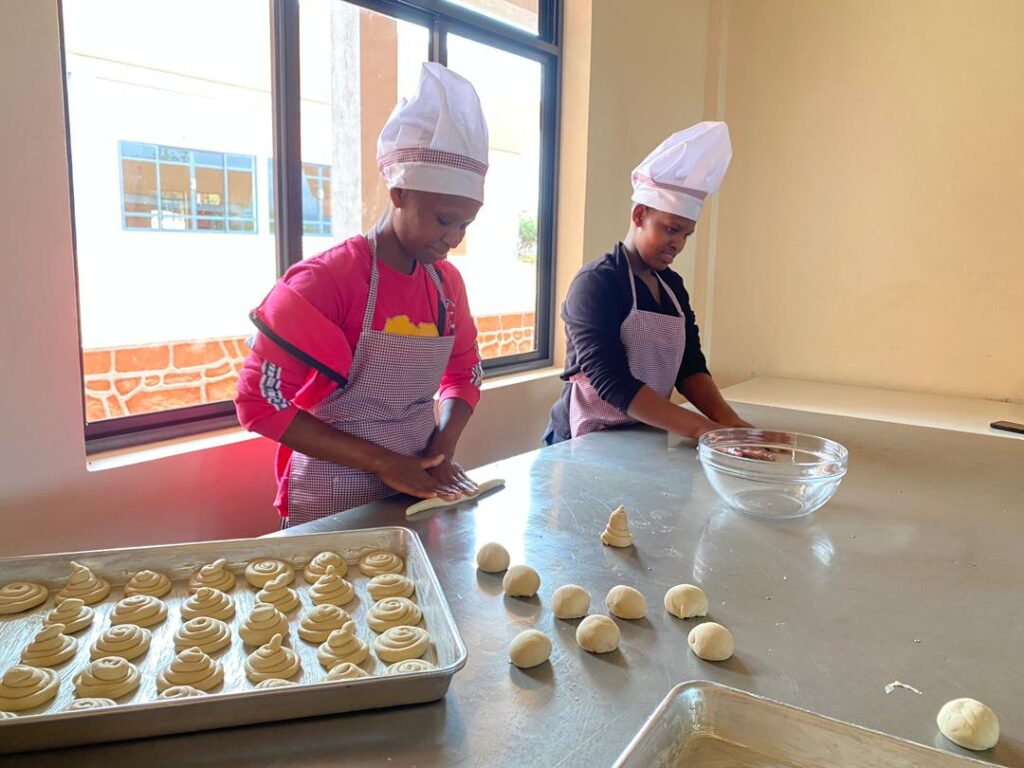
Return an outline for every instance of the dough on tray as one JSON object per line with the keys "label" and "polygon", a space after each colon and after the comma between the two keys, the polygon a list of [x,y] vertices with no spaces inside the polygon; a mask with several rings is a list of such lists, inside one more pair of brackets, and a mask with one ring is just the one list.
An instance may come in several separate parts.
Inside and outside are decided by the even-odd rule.
{"label": "dough on tray", "polygon": [[286,576],[284,585],[290,584],[294,579],[294,570],[292,566],[284,561],[268,558],[253,560],[247,566],[245,572],[245,578],[253,588],[262,589],[270,581],[282,575]]}
{"label": "dough on tray", "polygon": [[267,678],[255,684],[255,689],[272,689],[290,687],[294,687],[298,685],[296,682],[278,678]]}
{"label": "dough on tray", "polygon": [[346,576],[348,569],[346,561],[336,552],[325,551],[317,554],[304,569],[304,578],[307,583],[314,584],[318,579],[326,574],[328,566],[333,566],[335,574],[340,577]]}
{"label": "dough on tray", "polygon": [[261,646],[271,641],[274,636],[279,634],[287,639],[289,626],[288,618],[275,607],[264,603],[257,603],[242,623],[238,631],[239,635],[247,645]]}
{"label": "dough on tray", "polygon": [[166,604],[158,598],[143,594],[136,594],[122,599],[116,603],[110,615],[110,621],[112,625],[131,624],[142,627],[149,627],[161,623],[166,619],[168,611]]}
{"label": "dough on tray", "polygon": [[552,596],[552,609],[556,618],[565,620],[579,618],[586,616],[590,606],[590,595],[583,587],[573,584],[567,584],[556,589]]}
{"label": "dough on tray", "polygon": [[333,631],[325,642],[318,648],[317,657],[323,667],[328,670],[339,663],[348,662],[355,664],[361,663],[369,656],[369,649],[366,643],[355,635],[356,624],[350,621],[345,624],[341,629]]}
{"label": "dough on tray", "polygon": [[477,552],[476,557],[477,567],[482,571],[489,573],[499,573],[504,571],[509,567],[510,561],[510,557],[509,553],[505,547],[499,543],[495,542],[488,542],[481,546]]}
{"label": "dough on tray", "polygon": [[250,680],[257,683],[270,678],[289,679],[301,672],[301,663],[298,654],[291,649],[283,645],[284,636],[277,634],[268,642],[249,655],[245,663],[246,673]]}
{"label": "dough on tray", "polygon": [[397,598],[386,598],[377,602],[368,612],[366,618],[367,623],[374,632],[382,633],[393,627],[402,626],[416,626],[422,619],[422,613],[419,607],[409,599],[399,597]]}
{"label": "dough on tray", "polygon": [[134,659],[146,653],[150,646],[152,638],[150,630],[131,624],[124,624],[111,627],[103,632],[94,642],[90,650],[90,658],[95,659],[114,656],[129,660]]}
{"label": "dough on tray", "polygon": [[107,698],[96,697],[94,698],[77,698],[64,708],[64,711],[73,711],[95,709],[118,705],[113,699]]}
{"label": "dough on tray", "polygon": [[537,629],[528,629],[518,634],[511,642],[509,646],[509,658],[512,664],[523,669],[531,668],[543,663],[549,659],[552,651],[552,644],[547,635]]}
{"label": "dough on tray", "polygon": [[234,588],[236,581],[235,575],[227,569],[227,559],[219,558],[208,564],[203,566],[190,577],[188,587],[189,591],[194,593],[203,587],[213,588],[228,593]]}
{"label": "dough on tray", "polygon": [[361,558],[358,565],[360,572],[371,577],[387,573],[400,573],[404,568],[404,561],[395,553],[383,550],[370,553]]}
{"label": "dough on tray", "polygon": [[414,582],[406,576],[394,573],[376,575],[371,578],[367,586],[367,590],[371,597],[375,601],[391,597],[399,597],[410,598],[415,591]]}
{"label": "dough on tray", "polygon": [[287,613],[299,606],[300,602],[297,592],[286,585],[294,579],[293,575],[283,573],[267,582],[263,589],[257,593],[256,601],[273,605],[283,613]]}
{"label": "dough on tray", "polygon": [[11,582],[0,587],[0,615],[10,615],[30,610],[44,603],[48,598],[48,591],[46,587],[37,583],[23,582]]}
{"label": "dough on tray", "polygon": [[57,694],[60,684],[60,676],[55,670],[24,665],[15,665],[8,669],[0,680],[0,711],[16,713],[40,706],[52,700]]}
{"label": "dough on tray", "polygon": [[156,678],[157,690],[162,692],[174,686],[190,686],[206,692],[222,684],[224,677],[223,665],[209,656],[197,647],[192,647],[181,652],[173,660]]}
{"label": "dough on tray", "polygon": [[332,631],[342,628],[351,618],[347,611],[333,604],[321,604],[310,610],[301,617],[298,632],[299,637],[307,642],[319,644],[325,642]]}
{"label": "dough on tray", "polygon": [[91,625],[94,617],[93,609],[85,605],[80,598],[67,598],[57,604],[56,608],[50,611],[44,619],[44,624],[64,624],[64,633],[73,634]]}
{"label": "dough on tray", "polygon": [[410,659],[389,665],[384,672],[385,675],[405,674],[421,672],[433,671],[437,669],[435,665],[422,659]]}
{"label": "dough on tray", "polygon": [[354,586],[335,570],[333,565],[328,565],[324,573],[310,588],[309,592],[311,601],[316,605],[329,604],[339,606],[346,605],[354,599],[355,593]]}
{"label": "dough on tray", "polygon": [[688,639],[689,646],[698,657],[707,661],[725,661],[734,654],[734,640],[728,629],[715,622],[705,622],[694,627],[689,634]]}
{"label": "dough on tray", "polygon": [[43,627],[34,637],[31,643],[24,648],[21,653],[21,663],[36,667],[52,667],[61,664],[74,656],[77,651],[77,643],[75,639],[63,633],[64,628],[63,624],[54,624]]}
{"label": "dough on tray", "polygon": [[58,602],[67,598],[79,598],[88,606],[99,602],[106,598],[110,591],[110,582],[94,575],[90,569],[76,562],[70,562],[70,573],[67,583],[64,588],[59,591],[56,598]]}
{"label": "dough on tray", "polygon": [[502,584],[505,594],[512,597],[533,597],[540,588],[541,580],[539,574],[528,565],[518,564],[510,567],[503,578]]}
{"label": "dough on tray", "polygon": [[601,535],[601,542],[608,546],[623,548],[633,545],[633,538],[629,530],[627,514],[624,506],[620,506],[611,513],[608,523]]}
{"label": "dough on tray", "polygon": [[344,662],[338,664],[330,669],[322,682],[326,682],[367,678],[371,677],[366,671],[356,665],[349,662]]}
{"label": "dough on tray", "polygon": [[621,638],[620,630],[613,620],[604,615],[596,614],[585,617],[578,626],[576,632],[576,640],[579,647],[586,651],[599,654],[613,651],[617,649]]}
{"label": "dough on tray", "polygon": [[378,658],[387,663],[393,663],[420,657],[429,649],[430,637],[426,630],[413,626],[395,626],[387,630],[374,641],[374,650]]}
{"label": "dough on tray", "polygon": [[149,570],[142,570],[133,575],[124,588],[124,594],[129,596],[138,594],[151,596],[157,598],[163,597],[171,591],[172,585],[170,580],[166,575]]}
{"label": "dough on tray", "polygon": [[183,623],[174,634],[174,647],[179,651],[195,647],[208,654],[215,653],[231,644],[231,632],[229,626],[223,621],[206,616],[199,616]]}
{"label": "dough on tray", "polygon": [[708,612],[708,600],[703,590],[696,586],[689,584],[680,584],[672,587],[664,594],[664,606],[666,611],[677,618],[686,619],[694,617],[705,617]]}
{"label": "dough on tray", "polygon": [[642,619],[646,613],[646,600],[643,594],[634,588],[626,585],[616,585],[606,595],[606,604],[611,614],[619,618],[631,620]]}
{"label": "dough on tray", "polygon": [[208,587],[200,587],[197,591],[184,601],[181,607],[181,614],[183,618],[188,619],[204,616],[225,621],[233,617],[235,613],[234,599],[229,595],[216,589]]}
{"label": "dough on tray", "polygon": [[132,693],[139,687],[141,676],[136,666],[123,658],[110,655],[91,662],[73,678],[76,698],[104,698],[117,699]]}
{"label": "dough on tray", "polygon": [[205,691],[189,685],[173,685],[162,690],[158,695],[158,699],[164,700],[169,699],[173,699],[190,698],[207,695]]}
{"label": "dough on tray", "polygon": [[971,698],[958,698],[945,703],[937,715],[937,724],[941,733],[948,739],[958,745],[967,749],[979,751],[993,748],[999,740],[1000,732],[998,717],[991,709],[981,702]]}

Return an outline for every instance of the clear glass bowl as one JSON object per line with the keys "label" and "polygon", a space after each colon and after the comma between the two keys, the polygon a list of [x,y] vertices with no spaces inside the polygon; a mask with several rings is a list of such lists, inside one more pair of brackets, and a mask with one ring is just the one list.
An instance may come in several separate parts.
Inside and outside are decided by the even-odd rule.
{"label": "clear glass bowl", "polygon": [[698,457],[708,481],[721,498],[732,508],[757,517],[779,519],[800,517],[816,511],[833,496],[847,471],[848,453],[844,446],[828,439],[806,434],[743,428],[728,428],[705,433],[698,441]]}

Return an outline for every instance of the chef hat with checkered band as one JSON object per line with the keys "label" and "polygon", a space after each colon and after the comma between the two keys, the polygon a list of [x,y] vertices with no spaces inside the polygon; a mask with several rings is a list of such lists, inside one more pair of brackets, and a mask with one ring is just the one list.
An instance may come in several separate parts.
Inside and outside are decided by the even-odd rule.
{"label": "chef hat with checkered band", "polygon": [[633,202],[696,221],[707,196],[718,191],[733,156],[728,128],[724,122],[705,121],[670,136],[648,155],[632,172]]}
{"label": "chef hat with checkered band", "polygon": [[377,147],[378,166],[389,188],[395,187],[463,196],[483,202],[484,180],[488,165],[488,130],[477,93],[469,81],[439,63],[423,63],[416,93],[408,99],[403,98],[392,112],[379,137]]}

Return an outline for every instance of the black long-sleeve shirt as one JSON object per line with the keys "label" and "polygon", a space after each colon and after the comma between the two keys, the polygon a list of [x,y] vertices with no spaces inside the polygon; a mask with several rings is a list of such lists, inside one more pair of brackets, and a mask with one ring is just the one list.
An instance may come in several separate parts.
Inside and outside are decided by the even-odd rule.
{"label": "black long-sleeve shirt", "polygon": [[[567,337],[566,367],[561,377],[566,382],[559,399],[552,408],[550,428],[560,440],[571,438],[569,422],[570,377],[582,371],[603,400],[625,412],[644,383],[631,375],[626,351],[620,339],[620,327],[632,309],[632,294],[628,280],[632,278],[636,286],[638,309],[674,316],[678,314],[670,296],[662,289],[660,302],[656,300],[644,282],[631,273],[623,247],[619,242],[612,253],[582,267],[573,280],[561,310]],[[657,274],[675,295],[685,318],[686,347],[676,381],[677,389],[690,375],[709,372],[700,345],[699,330],[681,277],[669,268]]]}

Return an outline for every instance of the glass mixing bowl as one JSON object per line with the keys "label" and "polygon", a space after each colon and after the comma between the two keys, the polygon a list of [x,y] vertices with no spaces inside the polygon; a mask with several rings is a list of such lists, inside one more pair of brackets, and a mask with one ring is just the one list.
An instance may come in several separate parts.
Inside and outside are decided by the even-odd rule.
{"label": "glass mixing bowl", "polygon": [[848,453],[844,446],[828,439],[806,434],[745,428],[729,428],[707,432],[698,440],[698,457],[708,481],[721,498],[732,508],[757,517],[777,519],[801,517],[817,510],[833,496],[847,471]]}

